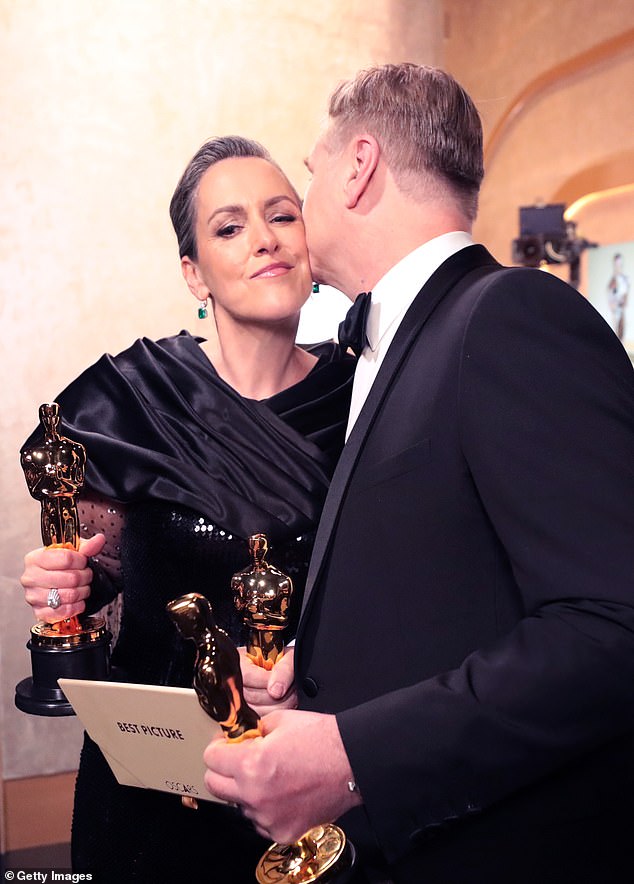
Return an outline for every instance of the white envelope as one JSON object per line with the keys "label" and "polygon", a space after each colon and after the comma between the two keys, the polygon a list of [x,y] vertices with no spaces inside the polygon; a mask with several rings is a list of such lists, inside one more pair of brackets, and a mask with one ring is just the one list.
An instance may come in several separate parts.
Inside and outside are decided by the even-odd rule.
{"label": "white envelope", "polygon": [[58,683],[90,736],[100,747],[119,784],[154,789],[204,800],[223,802],[208,792],[203,779],[205,768],[202,757],[204,750],[212,738],[222,733],[221,726],[203,711],[193,689],[76,679],[60,678]]}

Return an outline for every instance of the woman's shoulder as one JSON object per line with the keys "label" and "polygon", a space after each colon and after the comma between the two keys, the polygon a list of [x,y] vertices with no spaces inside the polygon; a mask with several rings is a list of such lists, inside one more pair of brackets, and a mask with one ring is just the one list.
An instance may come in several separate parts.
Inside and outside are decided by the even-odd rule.
{"label": "woman's shoulder", "polygon": [[117,363],[133,362],[147,359],[162,353],[177,355],[185,351],[196,352],[200,345],[205,339],[201,337],[192,335],[189,331],[184,329],[176,334],[155,339],[147,337],[139,337],[130,345],[113,356],[107,352],[103,357],[112,359]]}
{"label": "woman's shoulder", "polygon": [[62,409],[62,419],[69,423],[83,415],[91,422],[93,409],[87,404],[93,402],[97,396],[114,404],[127,402],[131,389],[145,389],[159,376],[168,378],[170,365],[185,364],[195,368],[199,350],[199,342],[205,339],[195,337],[185,330],[177,334],[155,340],[147,337],[138,338],[126,348],[113,354],[109,352],[103,353],[62,389],[56,398]]}

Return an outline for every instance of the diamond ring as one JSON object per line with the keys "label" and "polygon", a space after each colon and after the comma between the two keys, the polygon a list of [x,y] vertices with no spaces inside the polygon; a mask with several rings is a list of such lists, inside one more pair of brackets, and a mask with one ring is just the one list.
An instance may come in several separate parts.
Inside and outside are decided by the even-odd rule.
{"label": "diamond ring", "polygon": [[47,605],[52,609],[57,609],[61,604],[61,599],[58,588],[51,588],[48,593],[47,600]]}

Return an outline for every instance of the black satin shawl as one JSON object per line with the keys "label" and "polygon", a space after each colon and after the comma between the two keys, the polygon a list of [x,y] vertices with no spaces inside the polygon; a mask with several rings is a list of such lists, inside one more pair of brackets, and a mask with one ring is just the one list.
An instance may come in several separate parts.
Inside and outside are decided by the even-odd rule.
{"label": "black satin shawl", "polygon": [[[264,401],[246,400],[220,378],[199,345],[199,341],[184,330],[179,335],[154,341],[143,337],[116,357],[106,354],[85,371],[59,395],[62,433],[85,445],[87,454],[86,486],[93,491],[123,503],[154,499],[184,505],[204,515],[243,539],[258,531],[279,542],[316,526],[336,459],[343,445],[355,363],[332,342],[309,348],[320,359],[307,377],[294,386]],[[43,433],[38,427],[24,445],[32,445]]]}

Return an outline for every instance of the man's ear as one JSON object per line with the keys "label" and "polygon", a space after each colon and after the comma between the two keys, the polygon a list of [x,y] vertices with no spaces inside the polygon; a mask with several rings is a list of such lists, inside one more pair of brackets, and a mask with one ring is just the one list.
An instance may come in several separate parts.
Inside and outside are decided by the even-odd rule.
{"label": "man's ear", "polygon": [[345,184],[345,194],[346,208],[354,209],[366,191],[373,177],[380,158],[380,148],[375,138],[367,134],[355,137],[349,144],[350,171]]}
{"label": "man's ear", "polygon": [[193,295],[200,301],[205,301],[210,295],[209,290],[202,280],[197,264],[193,261],[188,256],[184,256],[181,260],[181,266],[182,274],[188,287]]}

